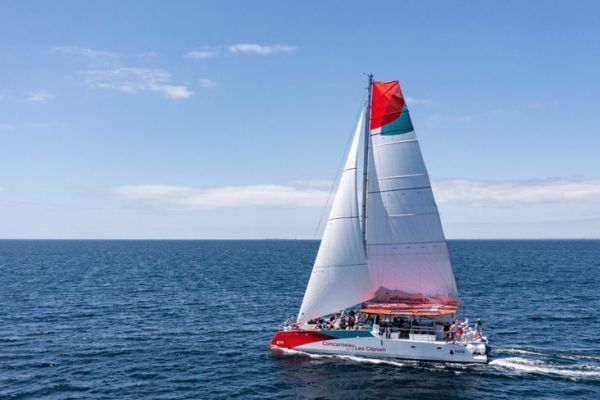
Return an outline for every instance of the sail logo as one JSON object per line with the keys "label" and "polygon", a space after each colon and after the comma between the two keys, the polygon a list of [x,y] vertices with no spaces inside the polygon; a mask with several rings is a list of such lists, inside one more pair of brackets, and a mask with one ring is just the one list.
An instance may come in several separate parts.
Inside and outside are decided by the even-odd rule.
{"label": "sail logo", "polygon": [[360,352],[387,352],[386,348],[382,347],[364,346],[358,346],[354,344],[350,343],[346,343],[333,341],[323,341],[321,344],[324,346],[343,347],[349,350]]}

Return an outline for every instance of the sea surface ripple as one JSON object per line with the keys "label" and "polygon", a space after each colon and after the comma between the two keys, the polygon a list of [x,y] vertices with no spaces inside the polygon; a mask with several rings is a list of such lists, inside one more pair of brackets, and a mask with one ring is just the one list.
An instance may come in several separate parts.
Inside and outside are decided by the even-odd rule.
{"label": "sea surface ripple", "polygon": [[487,367],[372,359],[347,356],[316,356],[292,351],[282,355],[272,355],[267,345],[278,324],[298,310],[319,243],[315,241],[4,241],[0,242],[0,399],[173,399],[288,398],[332,399],[372,398],[451,399],[600,399],[600,241],[449,241],[449,246],[464,307],[463,316],[482,318],[493,348]]}

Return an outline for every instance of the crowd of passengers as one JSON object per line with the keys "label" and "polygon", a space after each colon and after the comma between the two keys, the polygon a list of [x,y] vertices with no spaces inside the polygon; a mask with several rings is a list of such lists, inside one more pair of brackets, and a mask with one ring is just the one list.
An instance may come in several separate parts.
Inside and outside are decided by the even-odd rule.
{"label": "crowd of passengers", "polygon": [[[343,310],[327,318],[319,318],[307,322],[318,330],[372,330],[374,325],[379,327],[379,335],[388,339],[393,338],[409,338],[409,334],[429,334],[439,336],[438,339],[443,339],[447,342],[477,341],[483,337],[483,324],[479,318],[476,323],[472,328],[467,318],[462,323],[459,316],[445,321],[434,320],[433,318],[427,318],[385,315],[372,315],[351,310],[347,313]],[[436,329],[439,325],[442,329]]]}
{"label": "crowd of passengers", "polygon": [[331,330],[349,330],[360,329],[367,330],[371,329],[372,324],[367,323],[369,315],[364,313],[356,312],[354,310],[350,310],[347,314],[344,310],[333,315],[328,319],[321,318],[309,321],[308,323],[314,325],[316,329]]}

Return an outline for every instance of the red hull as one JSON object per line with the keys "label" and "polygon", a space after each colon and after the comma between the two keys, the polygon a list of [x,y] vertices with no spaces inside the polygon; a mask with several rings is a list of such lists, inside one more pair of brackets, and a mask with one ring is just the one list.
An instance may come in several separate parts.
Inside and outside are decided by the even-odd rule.
{"label": "red hull", "polygon": [[269,346],[271,348],[277,347],[282,348],[292,348],[306,344],[331,339],[336,339],[335,337],[317,332],[303,331],[279,331],[281,332],[276,332]]}

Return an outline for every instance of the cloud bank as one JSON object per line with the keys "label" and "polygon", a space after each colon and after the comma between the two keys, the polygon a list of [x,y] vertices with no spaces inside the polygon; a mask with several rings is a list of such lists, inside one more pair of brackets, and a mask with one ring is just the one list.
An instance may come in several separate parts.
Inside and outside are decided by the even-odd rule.
{"label": "cloud bank", "polygon": [[[323,207],[328,199],[330,180],[299,180],[283,185],[262,185],[228,186],[208,188],[199,188],[156,184],[119,186],[111,188],[112,193],[124,199],[151,203],[194,208],[275,207]],[[560,202],[600,201],[600,180],[580,180],[554,179],[523,181],[492,181],[457,179],[436,180],[433,185],[437,203],[458,203],[472,207]]]}
{"label": "cloud bank", "polygon": [[328,191],[318,189],[288,185],[264,185],[228,186],[202,189],[189,187],[164,185],[132,185],[120,186],[112,188],[112,193],[129,200],[149,202],[194,208],[229,208],[252,207],[322,207],[327,199]]}
{"label": "cloud bank", "polygon": [[437,203],[446,203],[455,202],[473,206],[482,206],[490,203],[496,205],[502,204],[507,205],[520,204],[568,202],[591,201],[600,201],[600,180],[549,179],[522,181],[495,181],[454,179],[434,180],[433,187]]}

